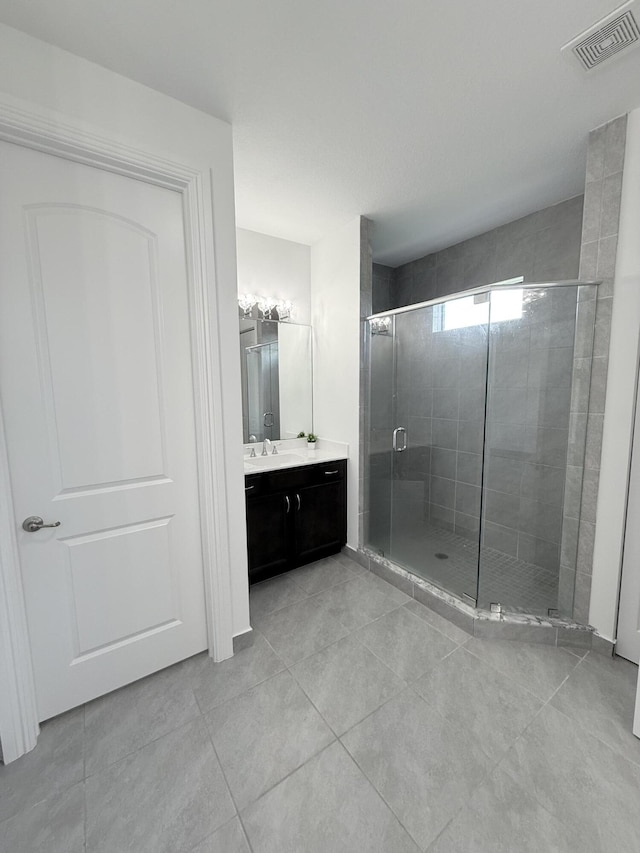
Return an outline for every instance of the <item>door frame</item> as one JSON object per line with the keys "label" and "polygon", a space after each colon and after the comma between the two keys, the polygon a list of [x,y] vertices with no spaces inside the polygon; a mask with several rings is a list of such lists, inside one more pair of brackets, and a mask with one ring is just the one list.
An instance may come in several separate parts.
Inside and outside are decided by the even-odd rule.
{"label": "door frame", "polygon": [[[229,521],[224,477],[214,476],[225,469],[220,340],[221,320],[218,309],[210,172],[126,144],[56,112],[2,94],[0,98],[0,141],[8,142],[167,188],[181,193],[184,214],[196,434],[196,445],[208,646],[210,656],[217,662],[233,656],[233,633]],[[0,677],[3,688],[0,704],[0,743],[5,764],[34,748],[39,730],[28,632],[9,473],[6,439],[0,398]]]}

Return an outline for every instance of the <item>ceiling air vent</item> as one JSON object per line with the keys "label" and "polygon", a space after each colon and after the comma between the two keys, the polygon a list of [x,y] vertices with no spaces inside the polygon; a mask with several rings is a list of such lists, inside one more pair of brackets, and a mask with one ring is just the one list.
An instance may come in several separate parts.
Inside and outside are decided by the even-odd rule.
{"label": "ceiling air vent", "polygon": [[640,18],[637,0],[630,0],[567,44],[562,48],[563,52],[571,52],[579,62],[583,69],[590,70],[604,63],[622,51],[640,43]]}

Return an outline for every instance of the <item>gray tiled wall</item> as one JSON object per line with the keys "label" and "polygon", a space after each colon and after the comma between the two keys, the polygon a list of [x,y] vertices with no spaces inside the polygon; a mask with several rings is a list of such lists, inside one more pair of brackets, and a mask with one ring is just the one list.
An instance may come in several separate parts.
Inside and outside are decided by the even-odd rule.
{"label": "gray tiled wall", "polygon": [[485,504],[484,545],[557,573],[559,568],[569,427],[574,349],[574,327],[578,287],[528,291],[521,319],[492,324],[491,332],[485,463]]}
{"label": "gray tiled wall", "polygon": [[378,264],[373,264],[372,297],[372,313],[376,313],[388,310],[391,306],[394,277],[395,270],[390,267]]}
{"label": "gray tiled wall", "polygon": [[478,286],[519,276],[530,282],[576,279],[579,270],[583,199],[582,195],[541,210],[461,243],[395,268],[390,276],[388,267],[375,265],[373,283],[373,304],[376,312],[413,304]]}
{"label": "gray tiled wall", "polygon": [[586,433],[585,463],[580,505],[580,517],[576,547],[568,548],[563,564],[567,572],[575,571],[574,617],[578,622],[588,623],[596,512],[607,374],[612,303],[615,298],[613,284],[615,269],[627,119],[622,116],[591,132],[589,137],[580,264],[580,279],[601,280],[596,299],[585,305],[585,311],[595,312],[595,333],[593,341],[593,356],[589,392],[576,399],[572,413],[572,428]]}

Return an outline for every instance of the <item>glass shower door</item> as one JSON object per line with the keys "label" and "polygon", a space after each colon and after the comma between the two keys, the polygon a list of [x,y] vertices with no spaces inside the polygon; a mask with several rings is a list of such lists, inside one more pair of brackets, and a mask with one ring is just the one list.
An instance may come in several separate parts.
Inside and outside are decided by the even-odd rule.
{"label": "glass shower door", "polygon": [[392,436],[395,423],[394,402],[394,338],[393,334],[394,316],[390,316],[369,321],[369,399],[368,452],[369,514],[367,543],[372,550],[381,555],[389,556],[391,544],[391,511],[393,462],[392,455]]}
{"label": "glass shower door", "polygon": [[578,287],[570,285],[495,291],[491,294],[488,401],[483,500],[483,537],[480,564],[479,606],[485,609],[498,605],[505,610],[543,615],[571,614],[575,560],[571,563],[571,540],[577,538],[585,440],[580,427],[583,409],[576,393],[581,386],[588,394],[593,323],[588,316],[583,333],[576,340],[576,319],[579,306],[590,308],[594,305],[578,301]]}
{"label": "glass shower door", "polygon": [[394,315],[393,428],[391,435],[391,458],[390,557],[416,574],[471,603],[477,599],[481,486],[486,386],[489,303],[484,295],[466,297]]}

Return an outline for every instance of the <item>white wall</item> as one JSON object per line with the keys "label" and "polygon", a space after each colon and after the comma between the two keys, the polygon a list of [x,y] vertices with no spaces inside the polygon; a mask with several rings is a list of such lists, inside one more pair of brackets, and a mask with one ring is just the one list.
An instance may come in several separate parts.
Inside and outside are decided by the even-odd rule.
{"label": "white wall", "polygon": [[312,340],[310,327],[283,323],[278,327],[278,351],[280,416],[280,434],[283,439],[296,438],[300,431],[312,432],[313,381],[312,360]]}
{"label": "white wall", "polygon": [[310,290],[310,247],[305,245],[243,229],[237,229],[238,293],[252,293],[265,296],[273,296],[283,300],[290,299],[294,304],[294,314],[292,318],[294,322],[306,324],[311,323]]}
{"label": "white wall", "polygon": [[[223,400],[223,435],[226,469],[218,474],[224,478],[229,514],[230,557],[232,569],[233,634],[241,633],[249,628],[248,594],[242,451],[240,375],[237,322],[234,193],[231,126],[146,87],[13,29],[0,25],[0,91],[10,96],[62,114],[127,145],[160,153],[167,159],[192,165],[211,177],[212,200],[204,215],[215,223],[212,243],[208,248],[215,261],[215,285],[214,302],[219,313],[231,321],[222,325],[219,339]],[[203,187],[203,200],[210,199],[210,187]]]}
{"label": "white wall", "polygon": [[360,217],[311,246],[311,316],[314,338],[314,427],[319,437],[349,443],[348,480],[348,545],[358,548],[358,511],[359,383],[360,358],[359,347],[360,303]]}
{"label": "white wall", "polygon": [[[598,499],[589,621],[605,639],[614,640],[615,636],[623,545],[638,363],[640,324],[640,108],[628,115],[627,134],[611,328],[611,339]],[[638,524],[638,519],[631,519],[629,523]]]}

